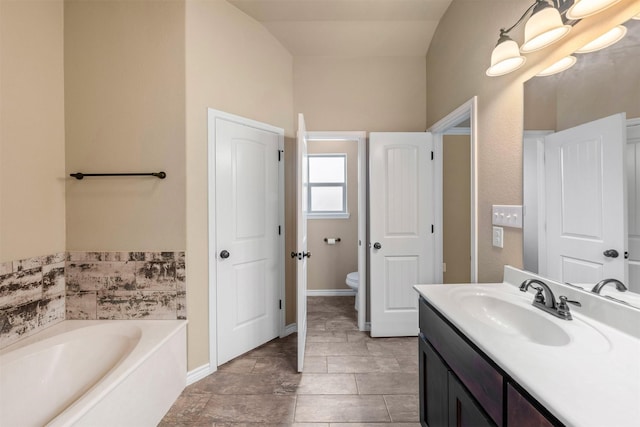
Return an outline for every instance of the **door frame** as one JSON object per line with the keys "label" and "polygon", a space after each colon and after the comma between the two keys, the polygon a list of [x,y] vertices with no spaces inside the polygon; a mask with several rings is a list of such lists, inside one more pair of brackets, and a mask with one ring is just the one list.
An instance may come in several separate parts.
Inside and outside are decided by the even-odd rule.
{"label": "door frame", "polygon": [[285,285],[284,254],[285,250],[284,209],[284,129],[260,122],[214,109],[208,108],[207,114],[208,126],[208,139],[207,143],[208,153],[208,175],[207,179],[208,189],[208,245],[209,263],[208,283],[209,303],[208,309],[209,325],[209,373],[217,371],[217,341],[218,337],[217,324],[217,274],[216,221],[216,193],[215,189],[216,175],[216,119],[222,119],[261,130],[278,134],[278,149],[282,154],[278,167],[278,221],[282,226],[282,231],[279,237],[278,266],[278,290],[279,298],[282,302],[279,316],[276,316],[281,337],[285,334]]}
{"label": "door frame", "polygon": [[368,275],[367,260],[368,249],[367,246],[367,219],[368,215],[367,206],[368,197],[367,190],[367,131],[307,131],[307,141],[330,140],[337,140],[358,143],[358,181],[357,185],[358,191],[358,238],[359,242],[358,251],[358,270],[360,281],[359,286],[358,327],[360,331],[368,330],[366,320]]}
{"label": "door frame", "polygon": [[[551,130],[524,130],[523,135],[523,265],[525,270],[538,274],[546,269],[546,244],[546,234],[544,230],[546,221],[545,212],[544,153],[544,141],[546,136],[555,132]],[[531,238],[535,239],[535,245],[530,242]]]}
{"label": "door frame", "polygon": [[471,283],[476,283],[478,279],[478,176],[477,152],[478,140],[477,95],[469,100],[450,113],[426,130],[432,133],[434,138],[434,196],[436,201],[435,214],[435,268],[436,282],[443,282],[443,211],[442,207],[443,193],[443,135],[459,133],[454,130],[459,123],[468,119],[470,123],[469,131],[470,139],[470,176],[471,210],[470,214],[471,222],[470,250],[471,256]]}
{"label": "door frame", "polygon": [[[630,239],[631,235],[629,228],[630,216],[628,215],[627,223],[628,243],[628,250],[630,255],[627,261],[627,286],[631,292],[640,292],[640,288],[633,289],[631,277],[635,277],[634,271],[640,269],[640,262],[631,257],[632,249],[632,240]],[[640,131],[640,118],[627,119],[626,127],[627,135],[627,148],[631,139],[629,135],[631,128],[638,128]],[[626,194],[627,202],[627,209],[629,209],[630,204],[629,189],[628,185]],[[638,246],[633,244],[634,249]],[[640,142],[636,144],[640,146]],[[638,173],[637,168],[635,173]]]}

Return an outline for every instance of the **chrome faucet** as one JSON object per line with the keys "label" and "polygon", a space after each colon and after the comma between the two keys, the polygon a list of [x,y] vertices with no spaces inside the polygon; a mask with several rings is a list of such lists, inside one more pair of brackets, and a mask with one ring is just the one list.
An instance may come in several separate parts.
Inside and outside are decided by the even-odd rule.
{"label": "chrome faucet", "polygon": [[[536,290],[536,294],[534,298],[534,306],[536,303],[541,304],[550,309],[555,309],[556,305],[555,298],[550,288],[543,282],[539,280],[535,279],[526,279],[520,286],[520,291],[527,292],[528,288],[530,287]],[[533,285],[533,284],[540,285],[537,287]]]}
{"label": "chrome faucet", "polygon": [[556,303],[555,297],[549,286],[545,283],[537,279],[526,279],[520,286],[519,290],[526,293],[529,287],[530,287],[537,291],[534,297],[533,306],[562,319],[568,320],[572,320],[572,316],[568,304],[569,303],[579,306],[582,305],[577,301],[568,300],[567,296],[559,296],[560,303]]}
{"label": "chrome faucet", "polygon": [[627,291],[627,287],[620,281],[616,279],[610,278],[606,279],[604,279],[599,282],[593,287],[592,292],[597,293],[595,294],[600,294],[601,289],[606,285],[610,283],[613,283],[618,291],[623,292]]}

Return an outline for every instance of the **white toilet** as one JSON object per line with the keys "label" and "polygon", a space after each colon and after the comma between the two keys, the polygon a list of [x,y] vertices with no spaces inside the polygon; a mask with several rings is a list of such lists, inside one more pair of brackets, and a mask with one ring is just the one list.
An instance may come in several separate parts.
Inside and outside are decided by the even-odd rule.
{"label": "white toilet", "polygon": [[352,272],[347,275],[345,282],[350,288],[356,292],[355,303],[355,307],[356,311],[358,310],[359,294],[358,290],[359,288],[359,274],[356,270],[356,272]]}

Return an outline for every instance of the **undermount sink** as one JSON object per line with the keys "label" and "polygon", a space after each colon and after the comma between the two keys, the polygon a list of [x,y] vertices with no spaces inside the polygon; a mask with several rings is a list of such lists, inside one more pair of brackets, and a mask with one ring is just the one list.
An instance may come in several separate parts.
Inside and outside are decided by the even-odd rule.
{"label": "undermount sink", "polygon": [[461,307],[474,318],[500,332],[522,338],[535,343],[548,346],[565,346],[571,342],[571,337],[563,328],[547,318],[548,314],[542,312],[538,313],[527,307],[521,306],[491,295],[474,293],[460,296],[458,300]]}

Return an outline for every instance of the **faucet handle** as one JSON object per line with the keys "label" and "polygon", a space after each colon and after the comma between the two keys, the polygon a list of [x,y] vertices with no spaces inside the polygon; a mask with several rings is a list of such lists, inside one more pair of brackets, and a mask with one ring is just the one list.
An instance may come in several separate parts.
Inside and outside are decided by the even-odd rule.
{"label": "faucet handle", "polygon": [[565,296],[560,296],[559,299],[560,302],[557,306],[557,312],[559,316],[567,320],[572,320],[572,316],[568,304],[572,304],[580,307],[581,303],[578,301],[570,300]]}
{"label": "faucet handle", "polygon": [[570,300],[565,296],[560,296],[559,298],[560,302],[557,307],[558,311],[569,311],[568,303],[581,307],[581,303],[578,301]]}
{"label": "faucet handle", "polygon": [[566,306],[567,302],[568,303],[581,307],[581,303],[578,301],[573,300],[569,300],[566,296],[561,296],[559,297],[560,303],[560,305]]}
{"label": "faucet handle", "polygon": [[535,296],[534,297],[534,302],[539,302],[537,303],[545,304],[545,298],[543,292],[543,288],[541,287],[537,287],[531,286],[536,292]]}

